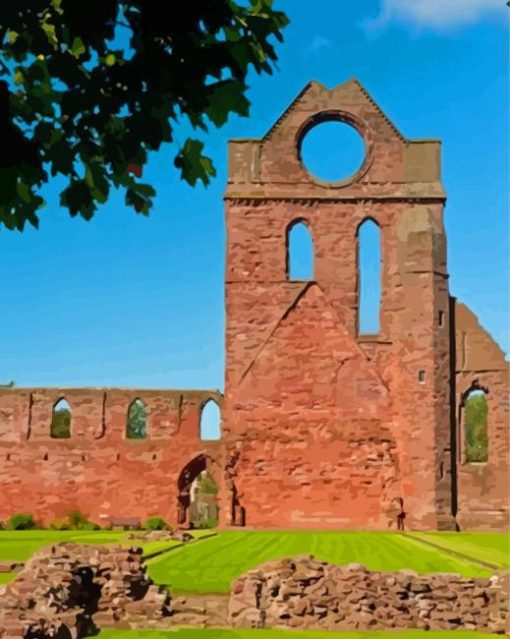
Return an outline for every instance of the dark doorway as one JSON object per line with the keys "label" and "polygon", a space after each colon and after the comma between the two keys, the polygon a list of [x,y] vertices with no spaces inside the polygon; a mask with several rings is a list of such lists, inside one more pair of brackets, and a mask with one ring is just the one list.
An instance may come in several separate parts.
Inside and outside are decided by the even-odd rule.
{"label": "dark doorway", "polygon": [[231,520],[233,526],[238,526],[242,527],[246,526],[246,512],[245,507],[242,506],[240,502],[239,495],[235,486],[235,484],[232,488],[232,503]]}
{"label": "dark doorway", "polygon": [[184,468],[178,478],[178,525],[183,528],[214,528],[218,522],[218,487],[213,475],[212,466],[214,462],[206,454],[201,454],[190,461]]}

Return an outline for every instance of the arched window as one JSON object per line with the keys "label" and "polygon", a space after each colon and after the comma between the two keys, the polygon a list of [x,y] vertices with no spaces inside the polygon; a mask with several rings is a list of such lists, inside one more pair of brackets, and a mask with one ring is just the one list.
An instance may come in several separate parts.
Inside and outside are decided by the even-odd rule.
{"label": "arched window", "polygon": [[50,429],[50,434],[52,438],[70,438],[71,434],[71,407],[65,398],[61,398],[54,404],[52,412],[52,419]]}
{"label": "arched window", "polygon": [[205,403],[202,409],[200,419],[200,440],[219,440],[221,437],[221,416],[219,407],[215,401],[211,399]]}
{"label": "arched window", "polygon": [[309,228],[305,222],[300,221],[291,223],[287,230],[287,252],[286,261],[287,278],[294,281],[313,280],[314,276],[314,251],[313,240]]}
{"label": "arched window", "polygon": [[145,439],[147,436],[147,414],[145,404],[141,399],[137,398],[131,404],[128,411],[126,431],[126,437],[130,439]]}
{"label": "arched window", "polygon": [[359,226],[357,235],[358,247],[358,334],[377,334],[380,330],[381,277],[381,236],[379,227],[372,219],[367,219]]}
{"label": "arched window", "polygon": [[488,462],[488,405],[485,390],[480,388],[473,388],[463,397],[464,415],[465,439],[465,458],[467,462]]}

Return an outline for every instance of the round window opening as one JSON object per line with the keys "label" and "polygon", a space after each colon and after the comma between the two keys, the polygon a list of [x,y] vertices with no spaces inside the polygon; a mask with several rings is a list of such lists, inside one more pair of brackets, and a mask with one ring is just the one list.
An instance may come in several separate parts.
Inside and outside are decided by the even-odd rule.
{"label": "round window opening", "polygon": [[300,155],[303,165],[312,176],[323,181],[332,182],[344,181],[353,176],[361,167],[365,158],[365,147],[364,140],[354,127],[341,121],[325,121],[314,126],[305,134],[300,147]]}

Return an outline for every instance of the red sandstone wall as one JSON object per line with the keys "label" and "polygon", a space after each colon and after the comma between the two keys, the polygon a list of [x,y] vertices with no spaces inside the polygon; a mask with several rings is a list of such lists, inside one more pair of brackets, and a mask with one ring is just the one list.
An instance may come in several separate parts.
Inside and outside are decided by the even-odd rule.
{"label": "red sandstone wall", "polygon": [[[439,176],[439,143],[406,141],[355,80],[330,91],[315,83],[310,84],[263,139],[232,142],[230,150],[230,173],[226,204],[227,235],[225,432],[230,440],[240,439],[240,457],[235,481],[251,525],[295,526],[387,527],[394,517],[393,499],[403,497],[411,526],[425,528],[451,525],[451,487],[449,467],[440,475],[441,462],[450,455],[448,294],[445,243],[442,216],[444,195]],[[365,164],[351,182],[325,185],[308,174],[299,159],[300,135],[325,114],[349,121],[364,135],[368,149]],[[357,336],[357,228],[367,217],[375,220],[381,229],[383,272],[380,334],[376,336]],[[296,220],[305,220],[312,234],[315,252],[314,283],[287,282],[285,241],[288,225]],[[426,372],[424,384],[417,381],[420,370]],[[438,312],[444,312],[444,323],[439,327]]]}
{"label": "red sandstone wall", "polygon": [[[144,391],[109,389],[8,389],[0,391],[0,520],[19,510],[32,512],[46,523],[76,507],[101,524],[107,517],[160,515],[177,524],[178,477],[186,465],[199,454],[207,454],[220,488],[221,523],[253,526],[327,528],[386,528],[395,524],[397,498],[403,498],[409,527],[419,529],[449,528],[453,523],[450,511],[457,509],[461,527],[500,527],[508,520],[508,366],[500,350],[464,306],[451,306],[448,290],[439,143],[432,140],[406,141],[356,80],[331,90],[311,82],[263,139],[231,142],[229,183],[226,196],[227,251],[226,280],[226,385],[222,442],[199,441],[200,409],[209,397],[223,403],[220,394],[206,391]],[[368,155],[353,180],[326,185],[310,177],[300,162],[299,145],[304,131],[324,115],[348,120],[365,137]],[[357,229],[369,217],[380,226],[382,247],[381,329],[377,336],[358,335]],[[465,464],[462,455],[462,424],[457,428],[459,397],[476,378],[489,389],[489,461],[483,465]],[[286,274],[286,237],[289,223],[304,219],[312,234],[315,251],[315,282],[288,282]],[[145,441],[125,439],[128,406],[138,396],[148,407],[149,435]],[[72,439],[50,439],[51,407],[64,395],[73,408]]]}
{"label": "red sandstone wall", "polygon": [[[510,522],[510,442],[509,425],[510,421],[509,398],[510,389],[509,378],[509,365],[504,358],[504,354],[492,338],[479,324],[475,314],[464,304],[457,303],[455,312],[456,332],[456,396],[458,481],[459,503],[457,517],[461,529],[508,529]],[[465,432],[461,397],[475,381],[489,390],[486,396],[488,404],[488,461],[484,463],[467,462],[465,452]]]}
{"label": "red sandstone wall", "polygon": [[[152,515],[160,515],[175,524],[177,516],[177,479],[186,464],[199,454],[207,453],[216,461],[212,469],[220,483],[222,462],[221,442],[200,441],[199,425],[201,408],[208,399],[213,399],[221,406],[223,397],[215,391],[163,391],[107,389],[2,389],[0,396],[0,521],[17,511],[31,512],[47,524],[54,518],[63,517],[72,509],[78,508],[95,521],[103,524],[110,516],[129,516],[145,518]],[[144,440],[130,440],[125,437],[127,413],[130,403],[139,397],[147,407],[148,438]],[[70,439],[51,439],[50,434],[52,407],[63,396],[72,407],[72,435]]]}

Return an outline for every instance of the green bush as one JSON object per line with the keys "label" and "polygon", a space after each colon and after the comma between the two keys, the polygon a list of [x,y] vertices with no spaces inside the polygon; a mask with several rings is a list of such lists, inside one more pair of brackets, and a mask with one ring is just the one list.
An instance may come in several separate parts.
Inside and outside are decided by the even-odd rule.
{"label": "green bush", "polygon": [[82,530],[87,531],[92,530],[96,530],[100,529],[100,525],[90,521],[80,510],[76,509],[69,512],[67,516],[68,525],[70,530]]}
{"label": "green bush", "polygon": [[198,495],[216,495],[218,492],[218,488],[215,481],[213,477],[206,473],[203,473],[197,482],[197,489]]}
{"label": "green bush", "polygon": [[87,517],[80,511],[76,509],[69,512],[67,516],[67,521],[68,519],[70,529],[75,529],[79,530],[82,529],[82,526],[88,523]]}
{"label": "green bush", "polygon": [[83,523],[79,529],[80,530],[86,531],[99,530],[101,529],[100,525],[94,522],[88,521]]}
{"label": "green bush", "polygon": [[150,517],[145,521],[143,528],[149,530],[169,530],[172,528],[168,524],[163,518],[159,517]]}
{"label": "green bush", "polygon": [[69,530],[69,523],[68,519],[54,519],[50,524],[50,529],[53,530],[61,531],[65,530]]}
{"label": "green bush", "polygon": [[78,510],[71,510],[65,519],[55,519],[50,525],[50,529],[55,530],[83,530],[81,531],[99,530],[100,526],[97,524],[88,520],[86,516]]}
{"label": "green bush", "polygon": [[33,529],[37,527],[35,520],[31,514],[23,513],[16,513],[10,517],[7,523],[7,529],[12,530],[28,530]]}
{"label": "green bush", "polygon": [[5,526],[4,522],[0,521],[0,530],[5,530]]}
{"label": "green bush", "polygon": [[198,529],[209,529],[217,527],[218,523],[218,522],[217,518],[209,518],[195,523],[194,527]]}

